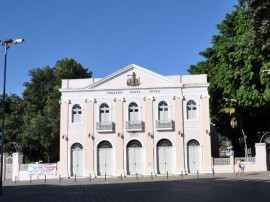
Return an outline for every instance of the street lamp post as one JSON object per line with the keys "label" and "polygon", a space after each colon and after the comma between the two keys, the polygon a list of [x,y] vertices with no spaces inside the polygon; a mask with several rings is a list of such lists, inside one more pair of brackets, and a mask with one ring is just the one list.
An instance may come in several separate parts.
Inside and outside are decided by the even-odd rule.
{"label": "street lamp post", "polygon": [[2,106],[2,128],[1,145],[1,163],[0,180],[0,195],[2,195],[3,181],[3,165],[4,159],[3,155],[4,151],[4,137],[5,119],[5,106],[6,82],[6,73],[7,55],[7,51],[11,46],[13,44],[19,44],[23,42],[25,40],[23,39],[17,39],[13,41],[12,39],[8,39],[3,41],[0,40],[0,46],[1,44],[4,48],[4,76],[3,83],[4,81],[3,88]]}
{"label": "street lamp post", "polygon": [[266,131],[268,132],[264,132],[260,140],[260,143],[262,143],[262,141],[265,136],[266,135],[270,133],[270,131]]}

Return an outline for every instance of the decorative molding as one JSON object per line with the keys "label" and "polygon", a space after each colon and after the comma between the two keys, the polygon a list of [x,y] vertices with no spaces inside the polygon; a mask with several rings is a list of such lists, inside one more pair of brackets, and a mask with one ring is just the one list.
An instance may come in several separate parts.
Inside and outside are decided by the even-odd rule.
{"label": "decorative molding", "polygon": [[155,101],[155,98],[152,96],[147,96],[149,97],[144,97],[143,99],[144,101],[149,100]]}
{"label": "decorative molding", "polygon": [[59,104],[63,104],[68,103],[66,104],[71,104],[71,100],[67,99],[65,100],[59,100]]}
{"label": "decorative molding", "polygon": [[136,78],[136,74],[134,71],[131,75],[127,75],[128,77],[132,77],[130,78],[128,78],[127,81],[127,86],[139,86],[141,84],[140,79],[140,77]]}
{"label": "decorative molding", "polygon": [[115,103],[116,101],[120,101],[125,102],[126,101],[124,97],[120,98],[114,98]]}
{"label": "decorative molding", "polygon": [[211,97],[207,94],[202,94],[201,96],[200,94],[200,99],[206,98],[209,99]]}
{"label": "decorative molding", "polygon": [[85,103],[87,103],[91,102],[96,103],[96,99],[94,98],[86,98],[85,101]]}
{"label": "decorative molding", "polygon": [[173,96],[174,101],[175,100],[179,99],[183,99],[184,101],[184,96],[182,95],[176,95],[178,96]]}

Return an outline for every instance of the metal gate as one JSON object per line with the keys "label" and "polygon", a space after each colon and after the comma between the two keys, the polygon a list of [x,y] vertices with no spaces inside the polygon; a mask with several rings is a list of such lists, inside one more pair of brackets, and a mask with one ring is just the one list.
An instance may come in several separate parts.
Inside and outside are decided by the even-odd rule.
{"label": "metal gate", "polygon": [[13,167],[13,158],[10,154],[10,156],[6,158],[5,173],[5,179],[12,179]]}

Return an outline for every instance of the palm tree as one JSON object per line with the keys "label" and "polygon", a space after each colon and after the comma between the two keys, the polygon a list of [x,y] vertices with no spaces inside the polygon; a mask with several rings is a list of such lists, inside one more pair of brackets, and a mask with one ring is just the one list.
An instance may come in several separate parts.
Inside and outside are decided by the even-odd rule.
{"label": "palm tree", "polygon": [[225,103],[223,108],[219,110],[220,113],[224,113],[230,116],[231,117],[230,124],[232,128],[237,128],[237,126],[239,126],[242,134],[243,136],[244,143],[245,147],[245,157],[247,157],[247,144],[246,140],[247,136],[246,137],[244,129],[243,127],[241,115],[239,114],[237,108],[238,110],[239,104],[238,106],[237,100],[233,99],[225,98],[223,99]]}

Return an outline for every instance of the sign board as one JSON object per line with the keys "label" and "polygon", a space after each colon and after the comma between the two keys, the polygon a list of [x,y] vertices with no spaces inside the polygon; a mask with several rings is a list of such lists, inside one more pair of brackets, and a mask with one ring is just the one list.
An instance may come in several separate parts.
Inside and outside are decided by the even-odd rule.
{"label": "sign board", "polygon": [[56,167],[57,169],[56,163],[52,164],[29,164],[28,167],[28,174],[31,175],[56,175]]}

